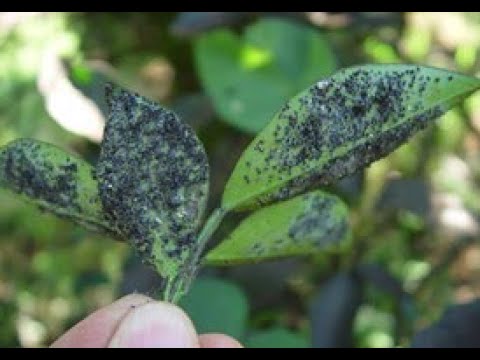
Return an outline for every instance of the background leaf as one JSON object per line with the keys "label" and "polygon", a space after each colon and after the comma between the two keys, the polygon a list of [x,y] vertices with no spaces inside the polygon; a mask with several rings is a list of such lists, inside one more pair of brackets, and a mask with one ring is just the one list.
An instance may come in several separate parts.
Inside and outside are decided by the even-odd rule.
{"label": "background leaf", "polygon": [[93,168],[87,163],[52,145],[31,139],[22,139],[13,141],[0,149],[0,185],[19,195],[38,206],[43,210],[47,210],[57,215],[74,221],[91,230],[109,234],[115,237],[122,237],[107,220],[103,211]]}
{"label": "background leaf", "polygon": [[200,222],[205,206],[208,190],[208,161],[202,145],[190,127],[182,123],[172,112],[141,96],[116,87],[108,87],[107,92],[110,113],[106,127],[98,167],[100,194],[105,210],[128,238],[144,260],[154,266],[167,281],[166,296],[176,296],[182,292],[183,283],[196,268],[195,260],[191,258],[196,254],[196,230]]}
{"label": "background leaf", "polygon": [[248,312],[248,304],[246,296],[240,288],[231,282],[213,278],[198,278],[194,282],[187,295],[181,300],[180,305],[191,318],[196,328],[198,333],[207,333],[211,332],[220,333],[224,333],[238,339],[243,338],[246,328]]}
{"label": "background leaf", "polygon": [[313,343],[313,347],[318,348],[343,347],[353,347],[352,332],[352,327],[356,313],[362,302],[362,286],[358,278],[350,273],[339,273],[327,281],[315,295],[311,303],[310,310]]}
{"label": "background leaf", "polygon": [[277,327],[267,330],[252,332],[245,342],[245,346],[248,348],[309,348],[309,341],[302,335],[281,327]]}
{"label": "background leaf", "polygon": [[324,185],[350,174],[391,152],[417,132],[423,129],[434,119],[441,115],[465,97],[480,87],[480,80],[444,70],[410,65],[367,65],[344,69],[303,91],[283,106],[266,128],[261,132],[245,151],[236,166],[226,186],[223,198],[223,206],[228,209],[249,209],[269,202],[287,198],[305,190],[314,184]]}
{"label": "background leaf", "polygon": [[248,217],[219,245],[207,254],[206,259],[208,264],[225,265],[253,262],[297,255],[308,255],[327,250],[339,249],[347,243],[351,236],[348,220],[348,210],[345,204],[337,197],[320,191],[316,191],[259,210]]}
{"label": "background leaf", "polygon": [[170,31],[173,35],[186,37],[195,35],[202,32],[221,26],[235,25],[249,16],[249,14],[244,12],[180,12],[175,18],[169,28]]}
{"label": "background leaf", "polygon": [[377,210],[383,213],[387,213],[397,210],[405,210],[422,217],[426,218],[431,210],[431,196],[428,184],[420,179],[393,179],[385,184],[382,194],[380,195],[376,205]]}
{"label": "background leaf", "polygon": [[463,348],[475,348],[480,347],[480,299],[469,303],[452,306],[446,310],[441,319],[436,323],[415,335],[412,343],[412,347],[417,348],[448,347]]}
{"label": "background leaf", "polygon": [[216,109],[223,119],[239,129],[252,133],[256,133],[263,128],[281,105],[299,91],[321,77],[331,74],[336,68],[336,61],[329,45],[318,30],[292,21],[276,19],[263,19],[246,29],[242,39],[229,30],[217,30],[201,36],[195,43],[195,58],[198,72],[205,90],[212,98]]}

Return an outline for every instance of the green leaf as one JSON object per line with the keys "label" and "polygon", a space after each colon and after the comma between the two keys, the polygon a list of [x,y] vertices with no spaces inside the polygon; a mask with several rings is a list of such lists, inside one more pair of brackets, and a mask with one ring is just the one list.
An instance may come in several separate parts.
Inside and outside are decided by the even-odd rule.
{"label": "green leaf", "polygon": [[203,147],[191,128],[179,120],[174,113],[143,97],[120,88],[109,85],[107,89],[107,101],[110,109],[97,170],[99,181],[100,195],[105,210],[113,221],[129,240],[145,262],[154,267],[166,279],[164,292],[165,300],[176,300],[183,292],[196,268],[197,245],[196,232],[203,214],[208,194],[209,167],[207,157]]}
{"label": "green leaf", "polygon": [[20,195],[24,199],[38,206],[42,209],[52,212],[59,216],[72,220],[91,230],[106,233],[117,238],[121,236],[114,226],[110,225],[103,212],[93,167],[82,160],[52,145],[31,139],[20,139],[12,142],[0,149],[0,186],[8,189],[12,192]]}
{"label": "green leaf", "polygon": [[238,339],[244,337],[247,320],[248,312],[248,304],[246,296],[240,288],[233,283],[218,279],[212,278],[197,278],[186,296],[179,303],[192,320],[198,333],[223,333]]}
{"label": "green leaf", "polygon": [[325,185],[353,173],[389,153],[467,96],[480,87],[480,80],[444,70],[410,65],[364,65],[345,69],[328,78],[321,80],[295,97],[282,107],[269,124],[253,141],[240,158],[226,186],[222,201],[224,209],[242,210],[257,207],[270,202],[288,198],[302,192],[315,185]]}
{"label": "green leaf", "polygon": [[337,197],[320,191],[315,191],[289,200],[266,207],[255,212],[244,220],[227,238],[207,254],[206,263],[213,265],[227,265],[254,262],[298,255],[309,255],[323,251],[339,250],[348,243],[351,237],[350,228],[348,224],[348,210],[345,204]]}
{"label": "green leaf", "polygon": [[260,131],[283,103],[320,77],[330,75],[336,68],[336,60],[327,42],[318,30],[295,22],[277,19],[264,19],[247,28],[242,38],[227,30],[217,30],[200,36],[195,44],[195,58],[199,76],[206,91],[213,100],[215,108],[222,118],[237,128],[252,133]]}
{"label": "green leaf", "polygon": [[245,342],[245,346],[249,348],[310,348],[308,339],[300,334],[281,327],[276,327],[268,330],[258,331],[252,332]]}

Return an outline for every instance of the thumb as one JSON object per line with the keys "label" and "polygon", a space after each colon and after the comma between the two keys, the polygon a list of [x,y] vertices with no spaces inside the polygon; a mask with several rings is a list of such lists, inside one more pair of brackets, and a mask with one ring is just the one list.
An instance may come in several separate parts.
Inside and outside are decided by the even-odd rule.
{"label": "thumb", "polygon": [[125,316],[114,333],[109,343],[108,347],[116,347],[141,348],[150,347],[165,348],[169,347],[186,348],[190,348],[199,347],[199,343],[198,336],[191,321],[185,313],[179,308],[171,304],[163,302],[149,302],[133,309]]}

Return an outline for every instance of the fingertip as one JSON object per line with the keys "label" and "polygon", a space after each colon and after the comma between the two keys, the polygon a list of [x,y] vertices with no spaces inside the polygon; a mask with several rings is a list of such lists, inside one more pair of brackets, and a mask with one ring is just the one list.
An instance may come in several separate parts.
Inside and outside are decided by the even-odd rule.
{"label": "fingertip", "polygon": [[71,328],[51,345],[52,348],[59,347],[106,347],[112,335],[115,331],[122,318],[131,310],[146,303],[153,301],[150,297],[140,294],[131,294],[121,298],[113,303],[98,310],[91,314],[83,320]]}
{"label": "fingertip", "polygon": [[152,298],[146,295],[138,293],[131,293],[133,294],[126,295],[114,302],[113,304],[129,304],[134,306],[148,302],[153,301],[154,301]]}
{"label": "fingertip", "polygon": [[142,305],[129,312],[121,322],[111,339],[108,347],[137,348],[149,348],[153,347],[160,348],[192,348],[199,347],[198,336],[191,321],[185,313],[181,309],[174,305],[167,303],[154,301]]}
{"label": "fingertip", "polygon": [[203,334],[199,336],[200,347],[203,348],[243,348],[240,342],[235,339],[234,338],[224,334],[210,333],[212,334]]}

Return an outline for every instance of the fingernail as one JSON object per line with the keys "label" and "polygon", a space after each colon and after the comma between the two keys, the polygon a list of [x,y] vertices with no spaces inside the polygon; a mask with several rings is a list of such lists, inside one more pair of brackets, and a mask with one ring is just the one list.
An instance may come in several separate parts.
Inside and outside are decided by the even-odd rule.
{"label": "fingernail", "polygon": [[198,337],[190,320],[180,309],[173,305],[160,302],[150,302],[136,308],[129,312],[121,322],[116,331],[110,340],[109,347],[140,348],[154,347],[159,348],[183,348],[198,347]]}

